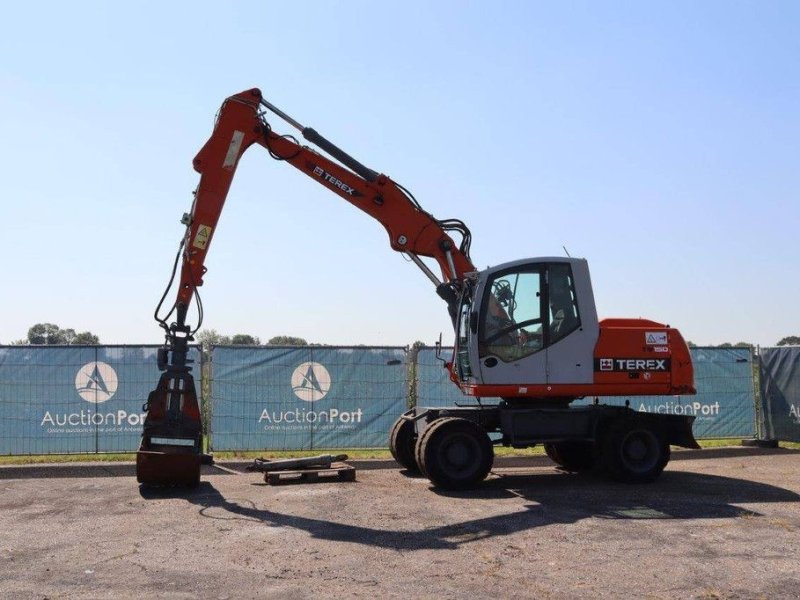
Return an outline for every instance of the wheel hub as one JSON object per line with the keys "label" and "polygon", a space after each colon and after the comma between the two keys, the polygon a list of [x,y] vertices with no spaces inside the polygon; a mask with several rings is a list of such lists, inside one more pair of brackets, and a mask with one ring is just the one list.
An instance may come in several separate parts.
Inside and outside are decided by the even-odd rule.
{"label": "wheel hub", "polygon": [[653,467],[658,459],[658,440],[654,438],[650,432],[631,432],[626,438],[622,446],[622,450],[623,458],[629,467],[637,471],[645,471]]}
{"label": "wheel hub", "polygon": [[462,439],[449,445],[446,450],[445,457],[448,462],[453,466],[458,468],[462,468],[470,462],[470,450]]}

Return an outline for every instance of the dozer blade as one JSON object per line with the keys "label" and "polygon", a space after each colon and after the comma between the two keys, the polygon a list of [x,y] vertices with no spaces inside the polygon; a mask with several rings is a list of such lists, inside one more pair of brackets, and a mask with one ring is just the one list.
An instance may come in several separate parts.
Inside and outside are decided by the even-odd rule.
{"label": "dozer blade", "polygon": [[637,414],[637,418],[644,420],[650,423],[655,431],[659,431],[667,442],[671,445],[695,449],[701,448],[695,439],[693,434],[692,427],[695,420],[695,416],[686,415],[656,414],[642,412]]}

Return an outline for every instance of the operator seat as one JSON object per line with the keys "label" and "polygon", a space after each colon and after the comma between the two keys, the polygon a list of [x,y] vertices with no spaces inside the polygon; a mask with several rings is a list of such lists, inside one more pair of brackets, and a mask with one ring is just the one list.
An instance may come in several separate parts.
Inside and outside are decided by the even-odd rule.
{"label": "operator seat", "polygon": [[550,344],[555,343],[573,331],[577,325],[577,320],[570,310],[566,312],[564,309],[558,309],[555,313],[550,326]]}

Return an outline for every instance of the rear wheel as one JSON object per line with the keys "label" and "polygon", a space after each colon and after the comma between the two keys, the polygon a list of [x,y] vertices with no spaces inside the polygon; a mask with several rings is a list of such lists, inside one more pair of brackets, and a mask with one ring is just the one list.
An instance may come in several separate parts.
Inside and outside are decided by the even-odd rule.
{"label": "rear wheel", "polygon": [[544,445],[548,457],[565,470],[573,472],[581,472],[591,470],[595,464],[595,450],[594,443],[590,442],[566,442],[548,443]]}
{"label": "rear wheel", "polygon": [[646,424],[634,420],[620,422],[612,425],[602,438],[601,448],[603,465],[611,477],[619,481],[633,483],[641,483],[654,481],[664,469],[670,458],[670,446],[659,434]]}
{"label": "rear wheel", "polygon": [[491,469],[494,457],[492,442],[485,430],[470,420],[454,417],[435,419],[424,431],[416,446],[416,460],[423,473],[438,487],[446,489],[461,489],[473,486],[484,479]]}
{"label": "rear wheel", "polygon": [[414,422],[401,416],[395,422],[390,430],[389,441],[390,451],[395,461],[407,470],[417,474],[420,470],[415,459],[415,448],[417,436]]}

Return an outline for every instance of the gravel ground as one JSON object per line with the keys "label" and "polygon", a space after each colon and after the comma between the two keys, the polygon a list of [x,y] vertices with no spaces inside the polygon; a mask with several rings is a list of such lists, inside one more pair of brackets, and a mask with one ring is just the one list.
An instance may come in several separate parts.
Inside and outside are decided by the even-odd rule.
{"label": "gravel ground", "polygon": [[485,598],[800,598],[800,452],[751,450],[709,453],[678,453],[658,482],[643,486],[615,484],[591,476],[563,474],[544,460],[530,460],[527,467],[498,467],[481,488],[468,492],[446,493],[434,491],[426,479],[412,477],[395,469],[359,469],[357,482],[266,486],[258,474],[234,474],[210,467],[198,490],[140,490],[126,466],[107,467],[0,468],[0,598],[120,598],[143,597],[190,598],[323,598],[328,597]]}

